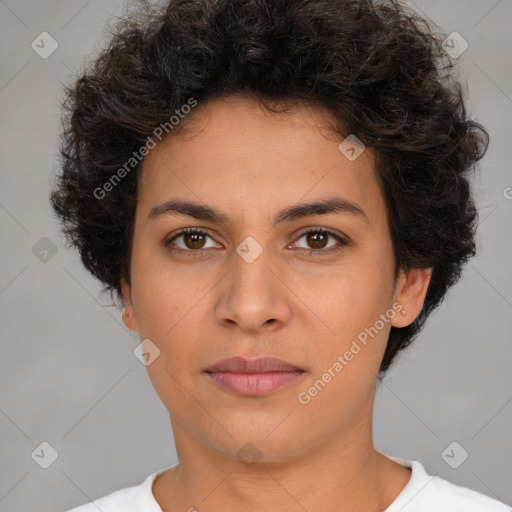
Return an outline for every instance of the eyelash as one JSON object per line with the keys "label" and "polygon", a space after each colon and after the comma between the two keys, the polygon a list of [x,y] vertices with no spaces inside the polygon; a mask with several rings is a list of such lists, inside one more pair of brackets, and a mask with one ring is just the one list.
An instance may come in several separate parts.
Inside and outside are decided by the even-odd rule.
{"label": "eyelash", "polygon": [[[348,245],[347,241],[332,231],[321,228],[316,228],[309,228],[300,234],[297,239],[298,240],[308,234],[313,233],[331,236],[339,242],[339,245],[326,249],[310,249],[299,248],[299,250],[307,251],[311,254],[315,255],[319,254],[322,255],[331,254],[340,251],[344,246]],[[164,246],[168,248],[172,242],[182,235],[189,233],[195,233],[208,236],[212,238],[208,232],[198,228],[183,228],[171,238],[164,242]],[[200,253],[209,250],[207,249],[190,249],[172,248],[171,250],[175,252],[186,253],[187,256],[194,257],[197,255],[193,253]]]}

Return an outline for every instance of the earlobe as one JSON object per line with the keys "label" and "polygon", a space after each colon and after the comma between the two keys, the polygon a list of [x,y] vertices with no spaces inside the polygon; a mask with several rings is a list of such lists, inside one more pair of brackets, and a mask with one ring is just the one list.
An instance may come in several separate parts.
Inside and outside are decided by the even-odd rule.
{"label": "earlobe", "polygon": [[132,301],[131,287],[124,278],[121,283],[122,296],[122,300],[124,305],[122,316],[123,322],[128,328],[134,332],[138,332],[138,325],[137,321],[136,314]]}
{"label": "earlobe", "polygon": [[423,306],[430,282],[432,274],[432,268],[426,269],[412,269],[405,273],[401,273],[398,282],[394,297],[394,302],[400,304],[402,313],[399,317],[397,314],[391,322],[394,327],[404,327],[411,324],[418,316]]}

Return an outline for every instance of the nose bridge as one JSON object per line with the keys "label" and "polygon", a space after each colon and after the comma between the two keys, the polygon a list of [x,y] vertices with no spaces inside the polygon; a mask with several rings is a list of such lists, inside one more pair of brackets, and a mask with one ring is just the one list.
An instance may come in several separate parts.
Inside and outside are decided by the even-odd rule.
{"label": "nose bridge", "polygon": [[267,268],[272,265],[269,249],[262,246],[252,237],[247,237],[236,249],[236,256],[233,254],[233,270],[234,272],[233,281],[244,293],[251,290],[262,292],[264,290],[258,290],[259,287],[266,288],[270,285],[269,278],[272,273]]}
{"label": "nose bridge", "polygon": [[254,330],[271,320],[285,322],[290,314],[287,303],[285,290],[274,274],[277,261],[273,261],[272,251],[256,241],[254,237],[247,237],[239,245],[233,255],[232,268],[219,302],[217,309],[217,315],[220,322],[236,323],[243,329]]}
{"label": "nose bridge", "polygon": [[249,303],[254,302],[254,308],[257,301],[270,300],[275,294],[273,276],[268,267],[272,265],[270,250],[261,245],[252,237],[247,237],[239,245],[236,249],[236,255],[233,255],[233,270],[232,279],[230,285],[232,293],[237,296],[237,303]]}

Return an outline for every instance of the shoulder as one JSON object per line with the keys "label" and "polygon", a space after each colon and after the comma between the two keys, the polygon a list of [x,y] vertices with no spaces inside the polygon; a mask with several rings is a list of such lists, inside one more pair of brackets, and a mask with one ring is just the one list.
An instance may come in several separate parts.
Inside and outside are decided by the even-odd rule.
{"label": "shoulder", "polygon": [[98,512],[99,509],[103,512],[126,512],[128,504],[133,504],[134,499],[138,502],[140,502],[140,494],[139,485],[118,490],[100,498],[72,509],[66,512]]}
{"label": "shoulder", "polygon": [[440,512],[444,510],[452,512],[511,512],[512,508],[501,502],[495,499],[468,488],[451,483],[439,477],[434,477],[432,483],[432,494],[431,498],[433,507]]}
{"label": "shoulder", "polygon": [[152,484],[158,475],[167,469],[166,468],[149,475],[141,484],[117,490],[105,496],[67,511],[65,512],[98,512],[99,509],[103,512],[127,512],[135,510],[138,512],[162,512],[152,493]]}
{"label": "shoulder", "polygon": [[440,477],[429,475],[420,462],[407,460],[394,457],[389,457],[394,461],[412,469],[411,480],[393,503],[385,512],[394,512],[399,510],[403,512],[449,512],[512,512],[512,508],[497,500],[473,490],[452,483]]}

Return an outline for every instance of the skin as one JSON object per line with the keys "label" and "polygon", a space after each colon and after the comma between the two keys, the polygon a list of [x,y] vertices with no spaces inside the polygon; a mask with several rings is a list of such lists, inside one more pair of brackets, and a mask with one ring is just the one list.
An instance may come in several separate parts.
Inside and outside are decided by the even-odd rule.
{"label": "skin", "polygon": [[[411,323],[421,311],[431,274],[430,269],[414,269],[393,280],[394,262],[385,203],[374,172],[374,154],[369,147],[354,161],[348,160],[337,147],[341,140],[328,135],[329,113],[317,107],[301,105],[284,115],[265,112],[254,99],[229,97],[198,105],[183,123],[189,130],[164,139],[145,158],[139,181],[129,285],[123,281],[124,323],[144,340],[148,338],[160,349],[160,355],[146,368],[156,391],[169,412],[180,465],[158,477],[152,491],[164,512],[194,509],[214,512],[279,510],[284,512],[302,510],[332,512],[381,511],[391,504],[408,482],[411,471],[395,463],[373,448],[372,414],[378,370],[391,326],[403,327]],[[237,355],[250,359],[265,356],[278,357],[306,370],[299,380],[265,397],[237,396],[217,386],[203,371],[219,360]],[[313,385],[350,347],[353,340],[398,302],[407,314],[396,314],[306,406],[296,396]],[[278,211],[291,205],[336,196],[357,204],[368,218],[351,213],[319,214],[271,225]],[[172,199],[188,200],[220,210],[231,220],[226,224],[169,213],[148,219],[150,209]],[[264,251],[249,264],[235,250],[250,235]],[[250,441],[257,449],[261,458],[251,467],[240,460],[236,453]],[[342,246],[331,235],[326,240],[302,235],[310,227],[328,229],[348,242]],[[210,235],[198,241],[187,234],[164,246],[181,228],[200,227]],[[324,252],[338,245],[340,251]]]}

